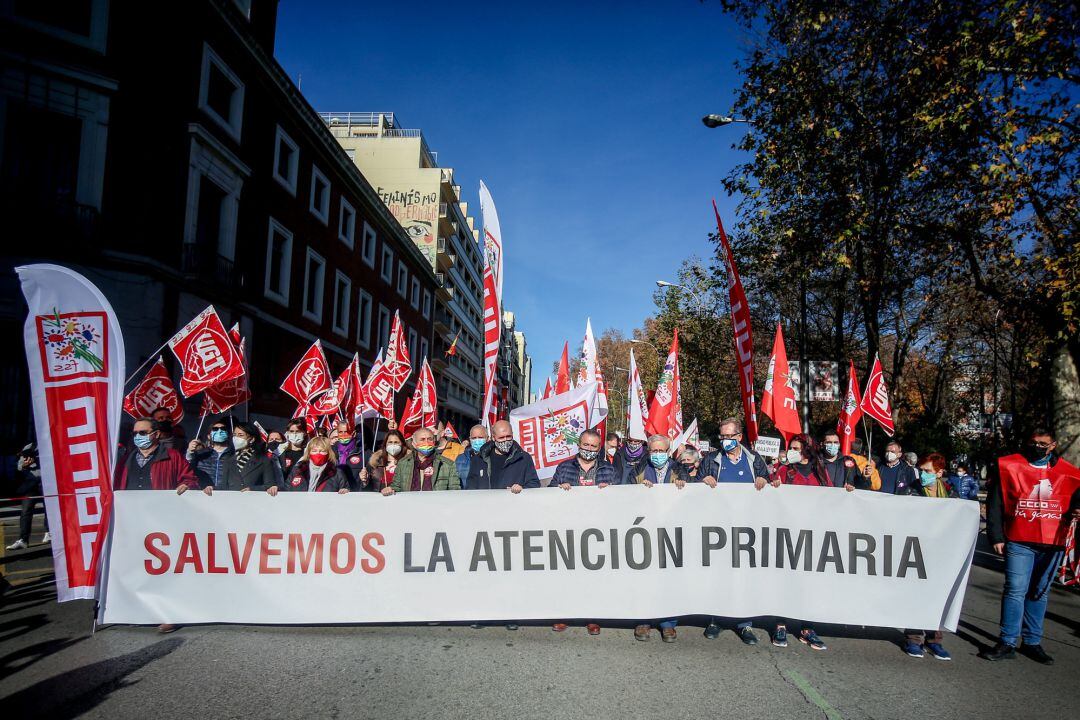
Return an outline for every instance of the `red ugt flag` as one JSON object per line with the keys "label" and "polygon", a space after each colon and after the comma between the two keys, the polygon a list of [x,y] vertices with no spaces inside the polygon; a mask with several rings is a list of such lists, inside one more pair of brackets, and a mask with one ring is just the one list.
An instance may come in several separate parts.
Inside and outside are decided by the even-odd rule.
{"label": "red ugt flag", "polygon": [[206,388],[201,411],[201,416],[224,413],[235,406],[249,401],[252,396],[247,380],[247,365],[244,347],[244,339],[240,337],[238,325],[234,325],[230,330],[230,337],[233,341],[244,365],[245,375]]}
{"label": "red ugt flag", "polygon": [[306,408],[314,397],[331,389],[330,372],[322,350],[320,341],[316,340],[281,384],[280,389],[295,399],[301,406]]}
{"label": "red ugt flag", "polygon": [[795,435],[802,431],[794,390],[790,383],[787,357],[781,327],[778,323],[766,381],[762,396],[761,408],[763,413],[772,419],[777,429],[783,435],[786,444]]}
{"label": "red ugt flag", "polygon": [[865,414],[877,421],[891,438],[894,434],[894,427],[891,404],[883,375],[883,370],[879,359],[876,354],[874,361],[861,401],[860,407]]}
{"label": "red ugt flag", "polygon": [[683,431],[683,422],[681,404],[681,382],[679,366],[678,331],[676,327],[671,346],[650,407],[646,430],[651,434],[663,435],[674,441]]}
{"label": "red ugt flag", "polygon": [[384,371],[392,383],[394,392],[400,391],[411,373],[411,361],[405,337],[405,331],[400,318],[399,312],[395,312],[395,316],[391,328],[388,341],[389,345],[383,367]]}
{"label": "red ugt flag", "polygon": [[847,387],[837,426],[837,432],[841,440],[841,455],[850,455],[852,442],[856,435],[857,424],[863,414],[860,404],[861,398],[853,361],[849,361],[849,374]]}
{"label": "red ugt flag", "polygon": [[363,393],[368,407],[376,411],[386,419],[391,421],[394,417],[393,398],[394,389],[389,374],[386,372],[382,349],[373,364],[363,389]]}
{"label": "red ugt flag", "polygon": [[179,397],[160,355],[157,361],[146,374],[143,380],[124,398],[123,408],[133,419],[148,416],[156,409],[163,408],[169,411],[173,424],[179,423],[184,417],[183,408],[179,401]]}
{"label": "red ugt flag", "polygon": [[414,393],[408,402],[403,414],[400,430],[405,437],[410,437],[413,433],[422,428],[435,428],[437,421],[436,415],[437,401],[436,385],[429,365],[425,357],[422,365]]}
{"label": "red ugt flag", "polygon": [[180,392],[188,398],[213,385],[242,376],[244,372],[242,360],[213,306],[209,306],[170,339],[168,344],[181,366]]}

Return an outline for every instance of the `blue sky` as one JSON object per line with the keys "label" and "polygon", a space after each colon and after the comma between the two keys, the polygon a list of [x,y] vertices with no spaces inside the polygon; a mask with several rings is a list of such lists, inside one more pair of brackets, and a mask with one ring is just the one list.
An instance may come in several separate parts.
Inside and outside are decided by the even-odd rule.
{"label": "blue sky", "polygon": [[743,156],[730,148],[743,133],[743,125],[707,130],[699,120],[704,114],[729,112],[739,80],[733,65],[746,41],[715,1],[534,3],[504,8],[495,3],[339,3],[284,0],[279,9],[276,57],[294,79],[302,75],[302,92],[319,111],[394,111],[404,126],[420,128],[443,166],[453,167],[466,201],[479,223],[478,184],[483,178],[498,206],[505,247],[504,306],[516,313],[534,362],[534,389],[559,355],[564,341],[579,344],[588,315],[597,335],[610,326],[628,333],[653,311],[654,280],[671,279],[680,261],[691,254],[710,255],[707,234],[714,225],[709,200],[716,197],[727,228],[735,225],[735,199],[724,195],[720,180]]}

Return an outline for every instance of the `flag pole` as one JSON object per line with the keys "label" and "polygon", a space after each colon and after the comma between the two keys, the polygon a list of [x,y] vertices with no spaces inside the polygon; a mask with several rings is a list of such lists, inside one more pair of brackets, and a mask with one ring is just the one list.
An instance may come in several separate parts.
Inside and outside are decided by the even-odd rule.
{"label": "flag pole", "polygon": [[205,410],[205,408],[201,408],[200,417],[200,421],[196,432],[195,439],[199,440],[201,436],[201,430],[203,426],[206,415],[208,414]]}
{"label": "flag pole", "polygon": [[377,419],[373,433],[372,453],[374,453],[376,445],[378,431],[380,422],[382,418],[381,414],[377,416]]}

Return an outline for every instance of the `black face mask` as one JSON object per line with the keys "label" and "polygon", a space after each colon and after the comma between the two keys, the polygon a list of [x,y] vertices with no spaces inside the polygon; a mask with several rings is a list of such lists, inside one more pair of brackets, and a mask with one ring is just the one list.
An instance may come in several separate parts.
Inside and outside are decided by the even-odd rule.
{"label": "black face mask", "polygon": [[166,434],[171,432],[172,428],[172,424],[171,420],[163,420],[158,422],[158,429],[160,433]]}
{"label": "black face mask", "polygon": [[1032,444],[1028,444],[1024,446],[1022,453],[1027,460],[1032,463],[1036,463],[1042,460],[1052,452],[1047,448],[1041,448]]}

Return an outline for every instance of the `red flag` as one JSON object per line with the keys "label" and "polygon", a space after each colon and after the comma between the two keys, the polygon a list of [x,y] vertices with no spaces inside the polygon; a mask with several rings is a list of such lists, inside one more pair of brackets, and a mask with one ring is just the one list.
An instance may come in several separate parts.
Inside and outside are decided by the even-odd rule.
{"label": "red flag", "polygon": [[786,444],[795,435],[802,431],[794,390],[790,382],[787,357],[781,327],[778,323],[766,381],[762,396],[761,408],[763,413],[772,419],[777,429],[783,435]]}
{"label": "red flag", "polygon": [[381,349],[370,371],[363,390],[368,406],[390,421],[394,418],[393,397],[394,390],[389,375],[385,370],[382,350]]}
{"label": "red flag", "polygon": [[556,381],[554,389],[555,394],[561,394],[567,392],[571,389],[569,375],[568,346],[568,342],[565,342],[558,369]]}
{"label": "red flag", "polygon": [[[326,392],[322,393],[311,402],[309,408],[311,413],[320,416],[326,416],[335,414],[347,407],[350,400],[353,368],[351,363],[339,376]],[[352,417],[347,415],[346,420],[352,423]]]}
{"label": "red flag", "polygon": [[281,384],[280,389],[292,397],[302,406],[306,409],[314,398],[330,389],[332,385],[328,366],[319,340],[316,340]]}
{"label": "red flag", "polygon": [[390,331],[387,351],[383,366],[384,371],[391,381],[395,392],[400,391],[411,373],[411,361],[405,337],[405,330],[401,321],[399,312],[395,312],[395,316]]}
{"label": "red flag", "polygon": [[435,381],[426,357],[422,364],[414,393],[406,405],[399,428],[404,437],[409,437],[420,428],[435,428],[437,421],[436,415],[437,399]]}
{"label": "red flag", "polygon": [[163,408],[169,411],[172,422],[177,425],[183,418],[184,414],[178,395],[161,356],[148,371],[141,382],[123,399],[123,410],[135,419],[148,416],[156,409]]}
{"label": "red flag", "polygon": [[355,354],[346,370],[349,388],[345,401],[342,405],[341,412],[342,416],[354,425],[362,420],[364,407],[366,403],[363,393],[363,383],[360,371],[359,358],[358,354]]}
{"label": "red flag", "polygon": [[847,387],[838,422],[837,429],[841,442],[841,455],[850,455],[852,442],[856,435],[857,424],[863,414],[860,404],[861,398],[854,364],[849,359],[849,375]]}
{"label": "red flag", "polygon": [[204,417],[210,414],[221,414],[235,406],[249,401],[252,395],[248,384],[247,361],[244,349],[244,339],[240,337],[238,324],[234,324],[229,333],[245,368],[245,375],[208,387],[204,392],[200,415]]}
{"label": "red flag", "polygon": [[676,327],[668,357],[661,374],[649,412],[648,422],[646,429],[649,433],[663,435],[674,441],[683,431],[683,424],[681,402],[681,381],[679,367],[678,332]]}
{"label": "red flag", "polygon": [[457,349],[457,345],[460,334],[460,330],[459,330],[448,349],[446,350],[445,355],[449,357],[456,355]]}
{"label": "red flag", "polygon": [[732,322],[735,353],[739,369],[740,390],[742,399],[746,438],[751,445],[758,438],[758,430],[754,394],[753,361],[753,344],[750,312],[745,292],[736,268],[734,254],[727,239],[714,199],[713,204],[718,230],[718,234],[726,255],[728,278],[729,303]]}
{"label": "red flag", "polygon": [[894,426],[892,416],[892,410],[887,389],[883,375],[883,370],[879,359],[876,354],[874,362],[859,406],[865,414],[877,421],[891,438],[894,433]]}
{"label": "red flag", "polygon": [[243,363],[213,306],[209,306],[170,339],[168,345],[181,364],[180,392],[188,398],[210,386],[244,375]]}
{"label": "red flag", "polygon": [[554,394],[554,389],[551,380],[550,375],[546,379],[546,383],[542,395],[541,399],[546,399]]}

